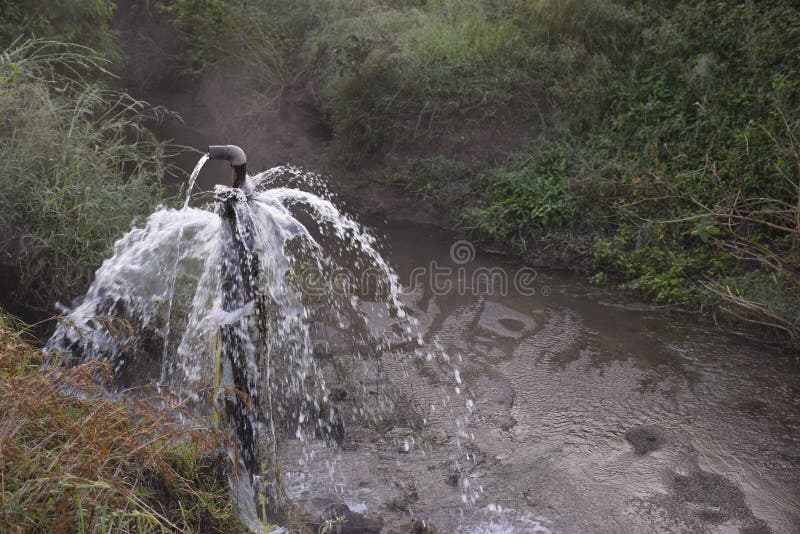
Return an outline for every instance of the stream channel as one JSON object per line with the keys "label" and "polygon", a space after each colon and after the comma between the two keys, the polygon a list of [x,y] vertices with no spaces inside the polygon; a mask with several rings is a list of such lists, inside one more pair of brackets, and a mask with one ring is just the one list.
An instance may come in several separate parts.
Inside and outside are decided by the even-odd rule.
{"label": "stream channel", "polygon": [[[424,523],[444,532],[697,532],[788,533],[800,531],[800,365],[795,358],[723,332],[696,316],[640,304],[615,291],[588,286],[583,277],[563,272],[535,271],[503,256],[484,254],[455,234],[432,226],[403,222],[365,221],[380,237],[385,254],[403,286],[402,300],[413,317],[421,344],[449,357],[411,360],[387,356],[380,362],[382,375],[406,402],[376,425],[344,422],[344,438],[336,448],[322,442],[285,440],[279,446],[286,495],[313,514],[346,506],[365,522],[362,531],[410,532]],[[197,184],[209,188],[211,172],[226,180],[225,168],[207,167]],[[336,376],[328,380],[332,399],[346,406],[346,392],[337,397]],[[338,357],[335,345],[320,349],[330,360]],[[371,328],[391,328],[376,319]]]}

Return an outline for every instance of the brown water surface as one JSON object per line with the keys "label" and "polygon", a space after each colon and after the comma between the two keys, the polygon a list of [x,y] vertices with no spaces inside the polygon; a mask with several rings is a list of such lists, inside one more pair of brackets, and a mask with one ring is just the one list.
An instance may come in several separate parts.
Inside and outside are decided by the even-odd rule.
{"label": "brown water surface", "polygon": [[[391,261],[408,289],[407,303],[417,317],[424,345],[444,349],[452,361],[413,361],[403,357],[383,356],[387,379],[406,396],[409,423],[395,422],[380,428],[350,425],[342,448],[313,447],[314,462],[302,462],[302,447],[290,442],[283,448],[288,493],[299,501],[331,492],[356,511],[383,518],[385,532],[405,529],[412,518],[422,519],[445,532],[800,532],[800,366],[794,358],[721,332],[692,315],[670,312],[629,301],[618,294],[588,286],[580,277],[559,272],[525,271],[529,280],[518,292],[512,283],[522,267],[500,256],[470,256],[469,244],[459,243],[468,253],[454,258],[454,236],[430,226],[384,226]],[[456,368],[462,383],[457,394],[450,385]],[[423,273],[446,268],[452,272],[435,279]],[[453,446],[463,453],[454,467]]]}

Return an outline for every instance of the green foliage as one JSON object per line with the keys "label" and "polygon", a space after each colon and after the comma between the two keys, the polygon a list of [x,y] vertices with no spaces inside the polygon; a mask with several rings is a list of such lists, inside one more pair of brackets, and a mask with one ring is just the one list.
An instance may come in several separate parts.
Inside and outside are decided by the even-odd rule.
{"label": "green foliage", "polygon": [[[278,90],[289,81],[291,60],[289,42],[283,28],[277,24],[279,20],[288,23],[300,15],[295,4],[291,2],[290,16],[276,19],[270,9],[271,1],[245,3],[228,0],[174,0],[158,2],[159,8],[171,21],[180,34],[184,45],[185,74],[195,76],[212,69],[224,68],[227,73],[236,73],[258,83],[260,91]],[[289,29],[300,31],[303,26],[302,21],[289,25]]]}
{"label": "green foliage", "polygon": [[532,95],[518,91],[524,85],[537,86],[527,63],[519,57],[517,36],[508,24],[494,24],[479,2],[438,2],[416,8],[380,9],[376,6],[358,16],[336,21],[319,30],[313,37],[315,56],[322,66],[315,73],[316,83],[322,87],[322,108],[329,111],[334,133],[335,153],[357,160],[383,150],[425,143],[472,123],[487,119],[495,120],[518,97],[525,97],[518,104],[530,104],[528,115],[535,113],[537,106]]}
{"label": "green foliage", "polygon": [[[716,287],[714,280],[748,280],[776,270],[783,290],[772,293],[773,302],[747,300],[767,297],[767,292],[745,292],[729,298],[726,309],[753,318],[759,305],[767,305],[775,313],[762,315],[762,322],[781,328],[795,321],[785,301],[800,285],[791,265],[796,262],[797,232],[795,226],[800,178],[797,154],[798,81],[786,74],[800,67],[800,10],[786,2],[765,3],[681,2],[673,9],[641,10],[640,52],[620,64],[602,100],[607,111],[600,121],[589,121],[588,137],[596,148],[594,159],[620,160],[623,171],[617,178],[618,190],[615,201],[620,217],[604,231],[613,237],[598,242],[594,254],[599,268],[621,273],[625,285],[667,302],[696,302],[707,293],[698,282]],[[648,227],[661,221],[665,228],[657,240],[640,239]],[[579,115],[588,106],[578,99],[572,105]],[[766,270],[756,275],[746,274],[756,266]],[[717,303],[725,299],[718,290]]]}
{"label": "green foliage", "polygon": [[486,179],[489,183],[486,198],[488,203],[487,207],[471,209],[466,212],[467,220],[472,222],[478,227],[495,236],[504,237],[545,229],[556,229],[575,222],[579,213],[579,207],[573,191],[573,186],[565,153],[561,148],[540,152],[535,162],[527,161],[509,167],[490,170]]}
{"label": "green foliage", "polygon": [[[7,285],[15,289],[4,298],[6,304],[50,307],[58,299],[72,298],[88,285],[94,270],[106,256],[113,242],[129,229],[133,220],[150,212],[161,199],[161,186],[163,146],[153,140],[141,122],[155,111],[128,96],[79,80],[77,72],[96,70],[101,64],[82,49],[65,52],[63,45],[37,41],[28,41],[6,51],[0,63],[0,190],[0,261]],[[58,75],[59,71],[68,72],[71,77]]]}
{"label": "green foliage", "polygon": [[[380,2],[364,2],[359,11],[325,19],[311,34],[307,63],[316,67],[312,78],[321,89],[322,107],[329,112],[334,132],[335,154],[355,161],[379,151],[406,149],[470,129],[510,123],[533,129],[549,119],[554,108],[570,97],[592,98],[608,79],[610,60],[628,54],[639,16],[607,1],[571,2],[500,2],[487,0],[439,1],[392,3],[391,8]],[[348,69],[341,69],[341,51],[346,51]]]}
{"label": "green foliage", "polygon": [[624,281],[624,287],[661,302],[688,304],[692,304],[694,298],[694,281],[691,275],[697,275],[702,269],[703,262],[695,258],[690,254],[680,250],[673,251],[656,244],[651,244],[644,246],[630,246],[630,242],[625,238],[630,234],[626,231],[621,231],[613,240],[599,239],[595,241],[594,258],[597,267],[621,274]]}
{"label": "green foliage", "polygon": [[6,48],[19,38],[35,38],[82,45],[91,48],[98,54],[110,59],[118,57],[119,53],[115,33],[109,28],[116,6],[114,0],[1,0],[0,5],[0,48]]}
{"label": "green foliage", "polygon": [[[303,87],[322,111],[333,138],[326,155],[329,163],[357,168],[367,161],[392,162],[383,174],[421,197],[450,206],[456,215],[494,238],[522,244],[591,236],[598,239],[592,259],[600,276],[662,301],[695,304],[704,299],[701,285],[709,280],[736,279],[752,271],[775,273],[790,295],[799,284],[800,238],[795,221],[798,207],[800,106],[800,9],[790,0],[728,2],[691,0],[640,2],[605,0],[304,0],[297,2],[259,0],[245,7],[228,0],[173,0],[170,10],[177,25],[185,31],[192,61],[207,64],[269,48],[273,62],[249,63],[264,76],[260,84],[278,100],[288,87]],[[255,48],[230,47],[237,34]]]}
{"label": "green foliage", "polygon": [[[359,169],[367,160],[389,163],[379,174],[419,196],[450,207],[458,217],[496,239],[520,243],[597,238],[591,257],[599,278],[613,280],[662,301],[696,304],[708,294],[703,284],[773,274],[788,296],[800,286],[800,236],[795,224],[800,177],[800,30],[800,9],[790,0],[728,2],[691,0],[640,2],[605,0],[250,0],[158,0],[157,4],[182,37],[184,71],[193,75],[218,75],[239,94],[258,94],[259,105],[276,111],[291,92],[320,111],[332,138],[325,156],[328,164]],[[124,166],[108,163],[128,145],[108,129],[93,121],[109,96],[85,84],[56,95],[56,80],[31,81],[30,71],[2,65],[0,106],[4,136],[13,131],[11,161],[0,163],[0,178],[14,197],[39,206],[33,221],[48,221],[39,228],[59,229],[58,217],[75,217],[86,239],[70,240],[71,232],[19,234],[7,229],[22,222],[6,213],[26,212],[25,202],[2,200],[4,263],[24,250],[71,251],[54,255],[21,255],[13,272],[30,271],[21,291],[30,291],[42,265],[62,265],[79,256],[99,262],[99,253],[126,219],[155,201],[137,177],[158,172],[126,152]],[[76,40],[105,52],[114,46],[107,24],[114,5],[108,0],[59,3],[43,0],[35,3],[7,2],[0,7],[0,37],[7,42],[24,32]],[[60,183],[64,176],[111,175],[131,189],[121,196]],[[769,295],[730,283],[731,293],[713,287],[739,304]],[[791,306],[776,306],[770,324],[793,324]],[[104,223],[93,226],[78,205],[90,207]],[[126,207],[109,214],[100,206],[116,202]]]}

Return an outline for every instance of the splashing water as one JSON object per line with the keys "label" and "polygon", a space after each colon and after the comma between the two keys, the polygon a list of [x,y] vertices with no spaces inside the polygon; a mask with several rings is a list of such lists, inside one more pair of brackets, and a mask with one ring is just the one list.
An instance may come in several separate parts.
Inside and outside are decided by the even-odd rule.
{"label": "splashing water", "polygon": [[[110,362],[117,384],[125,387],[153,383],[175,395],[184,404],[206,414],[215,409],[228,415],[228,425],[239,441],[238,457],[248,476],[243,478],[248,495],[258,491],[262,454],[282,434],[304,442],[320,438],[334,445],[344,439],[344,423],[358,418],[375,420],[401,403],[402,391],[385,386],[377,396],[370,386],[382,380],[380,354],[393,353],[395,359],[408,355],[429,360],[434,357],[414,332],[415,320],[404,312],[397,277],[380,253],[376,239],[334,205],[319,178],[291,167],[278,167],[249,178],[246,191],[217,185],[213,203],[206,209],[188,207],[189,195],[207,155],[200,159],[190,178],[186,201],[180,210],[162,208],[151,214],[143,228],[134,228],[114,245],[114,255],[101,265],[86,296],[67,314],[45,349],[63,365],[91,359]],[[344,414],[333,404],[328,383],[333,375],[348,392],[353,408]],[[252,503],[240,503],[250,514],[254,518]],[[460,382],[457,369],[452,376]]]}

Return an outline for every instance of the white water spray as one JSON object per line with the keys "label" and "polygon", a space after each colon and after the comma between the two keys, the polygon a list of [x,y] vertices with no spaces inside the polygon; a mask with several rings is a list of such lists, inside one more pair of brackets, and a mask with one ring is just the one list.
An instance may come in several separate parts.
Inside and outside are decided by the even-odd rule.
{"label": "white water spray", "polygon": [[[134,228],[114,245],[114,255],[103,263],[83,300],[68,313],[45,349],[63,364],[93,359],[109,362],[121,387],[157,382],[199,413],[208,413],[212,404],[233,415],[229,425],[238,438],[243,465],[251,475],[246,487],[257,490],[261,460],[280,434],[306,441],[321,438],[335,444],[344,438],[344,424],[357,418],[376,420],[399,399],[388,386],[377,396],[368,390],[381,379],[379,361],[382,350],[424,357],[399,297],[398,278],[380,253],[375,237],[341,211],[329,199],[302,189],[303,185],[320,190],[319,178],[294,168],[280,167],[248,178],[246,190],[217,185],[214,204],[206,208],[188,207],[192,189],[207,155],[200,159],[190,178],[183,209],[162,208],[152,214],[142,228]],[[331,364],[322,363],[320,358],[335,352],[336,379],[346,388],[353,407],[343,415],[331,400],[328,384],[332,376]],[[247,516],[253,516],[253,503],[240,503]]]}

